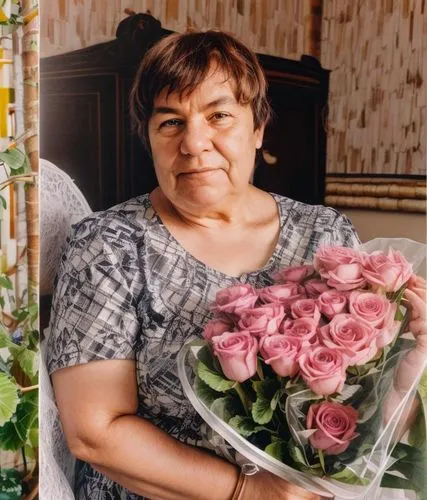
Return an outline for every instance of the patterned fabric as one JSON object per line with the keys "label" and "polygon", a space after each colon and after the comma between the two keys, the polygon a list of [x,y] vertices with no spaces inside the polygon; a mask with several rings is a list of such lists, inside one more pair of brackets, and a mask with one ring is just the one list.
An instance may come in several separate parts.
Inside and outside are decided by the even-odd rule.
{"label": "patterned fabric", "polygon": [[[279,208],[281,227],[278,243],[271,258],[261,270],[232,277],[208,267],[187,252],[173,237],[153,209],[148,195],[143,195],[103,212],[93,214],[76,225],[67,250],[61,261],[53,304],[51,327],[52,331],[48,345],[48,373],[66,367],[101,359],[135,359],[139,394],[139,414],[184,443],[198,446],[202,445],[201,430],[202,421],[184,395],[177,375],[176,362],[177,354],[185,342],[202,336],[203,327],[211,317],[209,306],[218,290],[238,282],[247,283],[260,287],[272,284],[271,276],[281,267],[310,261],[314,252],[320,244],[355,246],[359,241],[351,222],[332,208],[304,204],[273,194]],[[76,499],[135,499],[139,498],[92,469],[88,464],[80,463],[77,472]]]}

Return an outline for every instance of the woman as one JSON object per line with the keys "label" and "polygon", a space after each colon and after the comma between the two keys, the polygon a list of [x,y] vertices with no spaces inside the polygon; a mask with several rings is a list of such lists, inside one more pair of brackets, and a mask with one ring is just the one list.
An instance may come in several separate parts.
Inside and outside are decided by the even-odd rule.
{"label": "woman", "polygon": [[255,55],[231,36],[217,32],[170,35],[151,49],[141,64],[131,94],[131,108],[138,132],[151,152],[159,185],[150,195],[144,195],[87,218],[79,224],[62,261],[54,301],[48,363],[68,444],[80,461],[76,477],[76,495],[78,499],[106,498],[221,499],[313,499],[319,497],[265,472],[242,478],[236,466],[202,450],[201,420],[185,398],[177,376],[176,357],[185,341],[200,337],[210,316],[209,307],[218,289],[240,282],[264,287],[272,282],[270,276],[281,267],[310,260],[319,244],[356,245],[359,241],[349,219],[330,208],[310,206],[261,191],[250,184],[257,150],[261,147],[264,128],[269,116],[265,80]]}

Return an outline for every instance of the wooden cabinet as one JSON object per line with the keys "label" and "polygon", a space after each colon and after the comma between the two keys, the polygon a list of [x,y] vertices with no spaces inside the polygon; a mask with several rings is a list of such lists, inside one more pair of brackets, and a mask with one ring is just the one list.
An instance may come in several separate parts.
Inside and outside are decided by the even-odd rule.
{"label": "wooden cabinet", "polygon": [[[157,185],[151,160],[136,134],[131,133],[129,117],[128,96],[136,67],[150,45],[170,32],[161,28],[160,23],[147,14],[137,14],[119,24],[116,40],[58,56],[41,59],[40,83],[41,87],[40,147],[41,157],[50,160],[74,179],[94,210],[103,209],[136,195],[151,191]],[[253,183],[261,188],[310,203],[322,203],[324,198],[326,137],[322,122],[327,102],[329,73],[313,58],[304,55],[301,61],[293,61],[261,54],[259,58],[269,82],[269,94],[275,117],[266,130],[263,151],[260,156]]]}

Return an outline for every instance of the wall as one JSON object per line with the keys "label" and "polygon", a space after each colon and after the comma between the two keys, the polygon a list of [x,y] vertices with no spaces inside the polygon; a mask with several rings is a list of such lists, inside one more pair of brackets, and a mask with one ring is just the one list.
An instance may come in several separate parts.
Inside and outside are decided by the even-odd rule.
{"label": "wall", "polygon": [[115,37],[115,31],[118,24],[125,16],[125,8],[140,12],[150,11],[152,15],[161,21],[163,27],[174,31],[183,32],[189,25],[199,29],[208,28],[219,28],[234,33],[245,43],[255,51],[298,60],[302,54],[308,52],[310,32],[310,0],[115,0],[43,0],[43,21],[41,31],[41,44],[43,56],[52,55],[110,40]]}
{"label": "wall", "polygon": [[[426,164],[427,1],[421,0],[323,0],[321,60],[323,66],[331,70],[328,130],[327,173],[425,174]],[[150,11],[169,30],[183,31],[190,25],[198,28],[217,27],[233,32],[256,51],[298,60],[309,49],[310,23],[310,0],[152,0],[43,0],[41,35],[42,57],[80,48],[112,39],[118,22],[125,17],[124,9],[129,8],[139,12]],[[406,235],[425,240],[425,219],[424,215],[348,209],[362,238],[369,239],[373,233],[384,236],[395,234]]]}
{"label": "wall", "polygon": [[427,131],[426,127],[427,95],[427,7],[425,0],[325,0],[323,4],[321,60],[323,66],[332,70],[330,85],[328,145],[328,173],[396,174],[400,175],[413,174],[424,175],[426,171],[426,151]]}

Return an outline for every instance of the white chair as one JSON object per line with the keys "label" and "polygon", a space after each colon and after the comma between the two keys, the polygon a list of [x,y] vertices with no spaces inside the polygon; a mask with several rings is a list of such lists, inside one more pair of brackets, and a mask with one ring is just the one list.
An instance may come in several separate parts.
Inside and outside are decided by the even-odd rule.
{"label": "white chair", "polygon": [[[40,259],[40,296],[50,296],[53,291],[53,284],[62,252],[72,224],[80,220],[91,213],[91,209],[83,195],[70,177],[49,161],[40,159],[40,238],[41,242]],[[45,346],[49,333],[49,327],[43,331],[45,339],[41,344],[41,354],[39,379],[40,387],[40,497],[44,500],[71,500],[75,498],[72,489],[75,461],[68,448],[63,434],[52,386],[46,368]]]}

